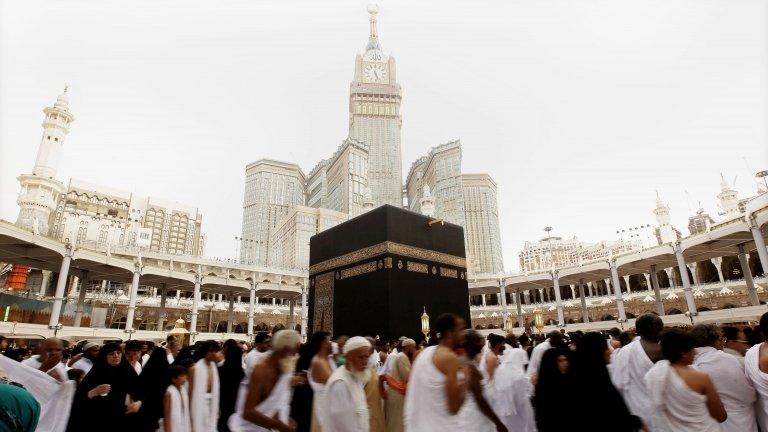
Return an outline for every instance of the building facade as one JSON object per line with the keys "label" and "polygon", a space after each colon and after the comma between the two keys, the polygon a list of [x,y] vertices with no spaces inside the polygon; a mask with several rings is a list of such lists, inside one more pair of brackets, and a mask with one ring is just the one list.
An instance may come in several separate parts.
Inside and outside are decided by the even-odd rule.
{"label": "building facade", "polygon": [[348,219],[347,214],[331,210],[302,206],[296,206],[271,230],[270,241],[269,267],[308,270],[310,238],[320,232],[344,222]]}
{"label": "building facade", "polygon": [[240,251],[240,260],[266,266],[268,262],[270,232],[292,209],[305,203],[305,186],[306,178],[300,167],[296,164],[266,159],[262,159],[247,165],[246,170],[245,188],[243,206],[242,237]]}
{"label": "building facade", "polygon": [[501,246],[499,219],[497,201],[497,185],[488,174],[463,174],[461,178],[461,189],[467,260],[474,274],[501,274],[504,270]]}
{"label": "building facade", "polygon": [[345,213],[352,217],[362,214],[368,188],[368,162],[369,158],[368,145],[352,139],[346,139],[329,161],[325,173],[327,184],[326,208],[339,212]]}
{"label": "building facade", "polygon": [[642,241],[636,240],[601,241],[596,243],[590,243],[579,241],[577,237],[566,239],[555,236],[544,238],[536,242],[525,242],[522,251],[518,254],[521,271],[528,272],[556,269],[580,265],[585,262],[601,259],[607,259],[628,252],[641,250],[643,246]]}
{"label": "building facade", "polygon": [[354,78],[350,86],[349,111],[349,137],[369,145],[368,175],[370,191],[374,206],[386,204],[402,206],[401,114],[400,116],[401,89],[396,80],[395,59],[382,51],[378,38],[376,17],[378,10],[374,5],[368,8],[370,15],[370,33],[365,52],[356,56]]}
{"label": "building facade", "polygon": [[323,159],[312,169],[307,177],[306,188],[306,204],[308,207],[319,208],[328,208],[327,193],[328,193],[327,172],[328,159]]}

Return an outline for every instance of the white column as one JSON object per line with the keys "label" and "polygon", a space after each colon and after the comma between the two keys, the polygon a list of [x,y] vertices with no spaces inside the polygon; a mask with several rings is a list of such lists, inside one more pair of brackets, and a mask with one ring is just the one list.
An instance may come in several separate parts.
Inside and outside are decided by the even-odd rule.
{"label": "white column", "polygon": [[718,257],[714,258],[709,259],[715,267],[718,274],[719,280],[722,285],[725,286],[725,281],[724,276],[722,270],[722,257]]}
{"label": "white column", "polygon": [[610,263],[611,278],[613,282],[617,307],[620,322],[626,322],[626,316],[622,294],[620,289],[620,285],[619,278],[615,261]]}
{"label": "white column", "polygon": [[255,311],[255,301],[256,285],[253,279],[250,284],[249,296],[248,319],[248,325],[247,334],[249,337],[253,335]]}
{"label": "white column", "polygon": [[165,327],[165,319],[167,296],[167,285],[162,282],[160,292],[160,306],[158,316],[158,322],[157,331],[163,331]]}
{"label": "white column", "polygon": [[661,295],[658,281],[657,268],[655,264],[651,265],[650,274],[651,286],[654,292],[657,308],[657,313],[661,316],[665,315],[664,304]]}
{"label": "white column", "polygon": [[574,285],[569,285],[571,293],[571,299],[575,299],[576,298],[576,294]]}
{"label": "white column", "polygon": [[673,277],[673,273],[672,268],[665,268],[664,270],[668,277],[669,284],[670,288],[675,288],[676,286],[676,284]]}
{"label": "white column", "polygon": [[301,332],[302,340],[306,342],[308,333],[307,324],[308,326],[308,300],[307,298],[308,294],[308,290],[306,286],[302,286],[302,298],[301,327]]}
{"label": "white column", "polygon": [[88,279],[87,272],[84,272],[83,277],[80,283],[80,287],[76,307],[73,326],[76,327],[81,327],[82,322],[82,318],[84,311],[84,304],[86,293],[87,283]]}
{"label": "white column", "polygon": [[768,251],[760,229],[755,219],[754,218],[750,218],[751,231],[761,265],[763,269],[764,274],[768,277]]}
{"label": "white column", "polygon": [[39,292],[39,296],[42,298],[46,295],[46,291],[49,284],[50,283],[51,271],[46,270],[42,270],[42,279],[40,288]]}
{"label": "white column", "polygon": [[481,294],[481,296],[482,306],[485,307],[486,305],[486,298],[485,294]]}
{"label": "white column", "polygon": [[295,300],[290,298],[289,303],[289,316],[287,326],[288,329],[294,330],[295,328],[294,310],[295,304]]}
{"label": "white column", "polygon": [[[612,294],[611,285],[611,278],[607,278],[604,280],[606,287],[606,295],[609,296]],[[617,277],[615,284],[618,284],[618,279]]]}
{"label": "white column", "polygon": [[587,308],[585,295],[584,290],[584,280],[580,279],[578,286],[579,295],[582,307],[583,323],[589,323],[590,321]]}
{"label": "white column", "polygon": [[518,326],[522,329],[524,329],[524,319],[522,309],[521,294],[519,290],[515,291],[516,299],[518,322]]}
{"label": "white column", "polygon": [[232,333],[233,329],[233,323],[235,319],[234,308],[234,293],[230,292],[228,295],[229,301],[228,310],[227,333]]}
{"label": "white column", "polygon": [[688,266],[691,272],[692,279],[693,279],[692,283],[694,287],[699,287],[700,284],[698,280],[697,271],[697,262],[693,262],[693,263],[688,264]]}
{"label": "white column", "polygon": [[62,260],[56,286],[49,323],[49,328],[53,328],[59,324],[59,319],[68,278],[72,251],[68,248]]}
{"label": "white column", "polygon": [[592,282],[588,282],[587,285],[588,289],[588,293],[589,297],[594,297],[593,290]]}
{"label": "white column", "polygon": [[650,278],[650,273],[645,273],[642,275],[644,275],[646,282],[646,286],[648,291],[652,291],[652,286]]}
{"label": "white column", "polygon": [[544,295],[544,290],[540,288],[537,290],[539,291],[540,299],[540,304],[543,304],[545,302]]}
{"label": "white column", "polygon": [[191,338],[190,343],[194,343],[195,335],[197,334],[197,330],[198,310],[200,301],[201,291],[201,283],[202,277],[196,274],[193,295],[192,307],[191,311],[190,328]]}
{"label": "white column", "polygon": [[687,269],[680,245],[678,243],[675,247],[675,254],[680,274],[686,301],[688,309],[693,317],[697,312],[697,311],[688,274]]}
{"label": "white column", "polygon": [[500,304],[502,308],[502,324],[501,328],[503,329],[506,324],[506,321],[509,314],[507,306],[506,297],[506,288],[503,279],[499,279],[498,284],[499,282],[500,300]]}
{"label": "white column", "polygon": [[102,294],[102,295],[106,293],[107,285],[108,280],[103,280],[101,281],[100,290],[100,294]]}
{"label": "white column", "polygon": [[133,330],[135,312],[137,300],[137,294],[139,286],[140,276],[140,264],[136,263],[136,267],[133,274],[132,282],[129,297],[129,304],[127,312],[125,332]]}
{"label": "white column", "polygon": [[623,278],[625,282],[625,285],[627,290],[627,294],[629,294],[631,293],[630,284],[630,276],[628,275],[624,275]]}
{"label": "white column", "polygon": [[562,327],[565,326],[564,317],[563,306],[561,298],[560,291],[559,279],[557,271],[552,271],[553,290],[555,295],[556,307],[557,309],[558,325]]}
{"label": "white column", "polygon": [[745,282],[747,287],[747,291],[750,302],[753,306],[759,306],[759,297],[758,297],[751,272],[749,268],[748,257],[745,251],[743,244],[738,244],[738,257],[741,267]]}

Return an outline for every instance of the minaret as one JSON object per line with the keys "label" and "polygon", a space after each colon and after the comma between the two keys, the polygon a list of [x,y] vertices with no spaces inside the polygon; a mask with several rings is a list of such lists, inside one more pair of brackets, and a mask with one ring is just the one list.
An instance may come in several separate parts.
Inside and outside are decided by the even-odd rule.
{"label": "minaret", "polygon": [[677,240],[677,236],[674,229],[671,225],[670,210],[669,206],[663,203],[657,190],[656,192],[657,197],[656,202],[656,206],[653,212],[656,216],[658,226],[656,229],[657,239],[660,245],[673,242]]}
{"label": "minaret", "polygon": [[51,213],[55,210],[58,197],[65,189],[64,185],[55,178],[57,173],[61,153],[64,141],[69,131],[69,125],[74,121],[74,117],[69,111],[68,87],[58,98],[53,107],[48,107],[43,110],[45,118],[42,124],[44,131],[38,150],[36,161],[31,174],[23,174],[18,177],[22,189],[17,199],[20,210],[16,224],[37,233],[47,235],[49,230],[49,220]]}
{"label": "minaret", "polygon": [[422,214],[429,217],[433,217],[435,209],[435,201],[431,194],[430,188],[427,184],[423,186],[422,196],[419,201],[420,209]]}
{"label": "minaret", "polygon": [[740,214],[739,206],[738,193],[728,182],[721,173],[721,191],[717,196],[720,202],[720,206],[724,216],[727,220]]}

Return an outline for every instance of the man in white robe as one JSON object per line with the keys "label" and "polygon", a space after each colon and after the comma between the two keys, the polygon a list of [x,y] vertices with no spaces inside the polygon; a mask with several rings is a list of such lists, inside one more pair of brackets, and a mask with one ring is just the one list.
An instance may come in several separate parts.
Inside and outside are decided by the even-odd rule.
{"label": "man in white robe", "polygon": [[47,338],[41,343],[38,350],[39,354],[22,361],[22,364],[44,372],[61,382],[68,380],[65,366],[62,362],[62,355],[63,345],[61,340],[56,338]]}
{"label": "man in white robe", "polygon": [[[756,415],[758,422],[761,431],[768,431],[768,341],[752,346],[747,352],[744,359],[745,365],[745,373],[748,380],[753,386],[757,392]],[[768,313],[764,313],[761,317],[759,323],[760,329],[763,334],[768,334]]]}
{"label": "man in white robe", "polygon": [[439,345],[426,348],[416,357],[411,370],[405,398],[405,432],[433,431],[446,432],[463,431],[458,414],[464,402],[467,391],[467,368],[460,365],[460,361],[454,350],[463,343],[465,323],[463,319],[452,314],[443,314],[435,320],[434,330],[439,340]]}
{"label": "man in white robe", "polygon": [[533,348],[528,365],[527,374],[534,381],[539,371],[538,371],[544,352],[551,348],[562,347],[564,339],[562,333],[558,331],[553,331],[547,334],[547,339]]}
{"label": "man in white robe", "polygon": [[632,342],[620,349],[611,368],[612,380],[617,389],[622,394],[631,414],[638,416],[649,429],[653,430],[653,415],[648,391],[646,387],[645,375],[653,366],[655,362],[661,359],[661,349],[659,345],[659,337],[664,325],[658,316],[651,314],[644,314],[636,319],[636,329],[639,336]]}
{"label": "man in white robe", "polygon": [[84,371],[84,375],[88,373],[92,367],[94,362],[98,355],[100,347],[98,343],[94,342],[90,342],[83,346],[83,353],[82,357],[75,362],[71,367],[73,369],[79,369]]}
{"label": "man in white robe", "polygon": [[728,415],[726,421],[720,424],[723,432],[758,432],[754,404],[756,400],[756,391],[746,377],[743,368],[735,357],[721,351],[723,344],[722,335],[717,327],[711,324],[699,324],[694,327],[691,333],[697,341],[696,355],[692,367],[707,374],[713,382]]}
{"label": "man in white robe", "polygon": [[346,359],[346,364],[336,369],[326,383],[326,393],[324,397],[324,406],[317,416],[324,416],[322,422],[324,430],[338,432],[366,432],[370,430],[368,404],[364,388],[365,384],[369,381],[373,369],[368,366],[372,344],[365,338],[357,336],[349,339],[344,346],[344,355]]}
{"label": "man in white robe", "polygon": [[219,403],[220,389],[217,362],[221,360],[220,347],[216,341],[209,340],[202,343],[199,348],[201,357],[189,371],[189,396],[192,427],[192,432],[216,432],[219,410]]}
{"label": "man in white robe", "polygon": [[727,414],[710,378],[707,374],[690,367],[694,360],[695,354],[693,337],[685,331],[677,329],[670,329],[664,333],[660,342],[665,359],[657,361],[647,373],[645,379],[650,411],[653,418],[653,426],[647,428],[652,431],[671,432],[721,432],[719,423],[727,419]]}
{"label": "man in white robe", "polygon": [[254,367],[258,363],[269,355],[271,346],[271,340],[269,335],[266,332],[256,333],[253,349],[246,354],[244,361],[245,382],[247,382]]}
{"label": "man in white robe", "polygon": [[232,432],[265,432],[273,430],[294,430],[295,424],[289,416],[293,385],[304,378],[294,377],[297,355],[301,341],[299,333],[293,330],[280,330],[274,334],[272,346],[266,357],[256,364],[250,375],[244,402],[237,412],[229,418],[228,426]]}

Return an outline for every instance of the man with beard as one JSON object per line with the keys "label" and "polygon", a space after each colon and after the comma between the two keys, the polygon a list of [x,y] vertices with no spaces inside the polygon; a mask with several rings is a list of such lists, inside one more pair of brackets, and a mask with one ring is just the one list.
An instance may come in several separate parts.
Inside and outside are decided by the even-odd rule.
{"label": "man with beard", "polygon": [[324,429],[336,432],[366,432],[370,430],[368,403],[364,387],[370,380],[373,369],[368,367],[368,361],[371,355],[372,344],[365,338],[357,336],[348,339],[344,345],[343,352],[346,359],[345,365],[336,369],[327,382],[324,402],[325,406],[318,415],[326,417],[322,422]]}
{"label": "man with beard", "polygon": [[399,342],[400,349],[393,357],[390,363],[389,372],[385,377],[387,381],[387,400],[385,401],[386,423],[386,428],[387,432],[402,432],[404,428],[403,417],[403,412],[407,382],[416,348],[416,342],[412,339],[405,339]]}
{"label": "man with beard", "polygon": [[292,392],[292,386],[298,382],[299,377],[294,378],[296,358],[301,341],[299,333],[293,330],[279,330],[272,339],[272,347],[268,354],[256,364],[250,376],[247,391],[242,409],[231,416],[228,425],[231,431],[236,432],[254,431],[263,432],[274,430],[285,432],[295,432],[295,422],[289,417]]}
{"label": "man with beard", "polygon": [[80,369],[86,374],[89,372],[98,356],[100,347],[98,343],[94,342],[87,342],[83,347],[82,356],[72,365],[72,369]]}

